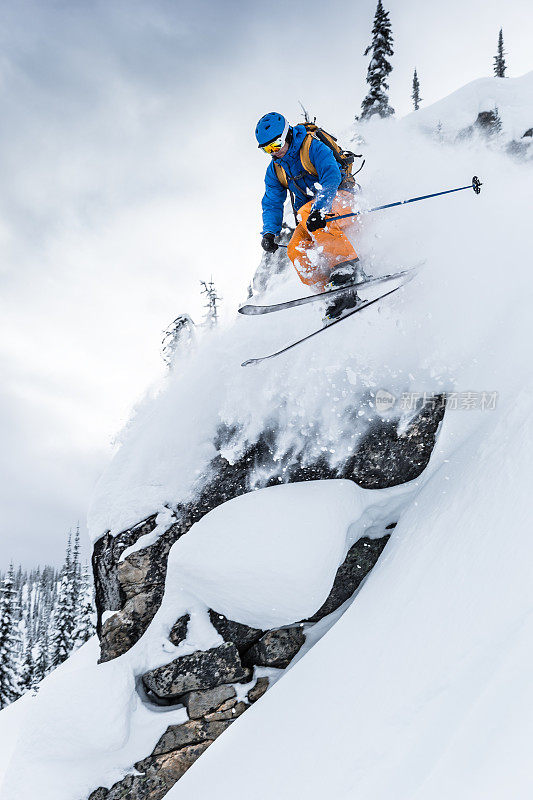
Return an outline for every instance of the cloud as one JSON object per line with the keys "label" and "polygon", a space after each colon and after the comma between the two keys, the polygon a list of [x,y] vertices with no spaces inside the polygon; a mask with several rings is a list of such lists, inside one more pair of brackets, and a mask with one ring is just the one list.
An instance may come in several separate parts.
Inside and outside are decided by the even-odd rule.
{"label": "cloud", "polygon": [[[30,387],[10,385],[0,395],[0,462],[1,554],[2,568],[12,559],[30,566],[47,563],[59,563],[63,557],[67,531],[75,526],[79,518],[84,531],[83,507],[87,497],[87,487],[94,485],[105,458],[105,452],[82,446],[69,435],[73,432],[65,424],[65,416],[56,402],[57,396],[48,397],[48,401],[53,400],[53,409],[46,402],[46,391],[34,384]],[[84,558],[89,556],[88,548],[84,547]]]}

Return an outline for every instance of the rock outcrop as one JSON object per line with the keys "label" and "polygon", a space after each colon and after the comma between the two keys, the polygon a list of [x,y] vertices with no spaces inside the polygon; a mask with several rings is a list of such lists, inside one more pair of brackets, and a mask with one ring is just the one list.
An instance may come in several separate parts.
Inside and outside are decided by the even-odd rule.
{"label": "rock outcrop", "polygon": [[[162,705],[182,705],[188,714],[184,724],[169,726],[149,755],[134,765],[137,774],[130,774],[109,789],[100,786],[90,796],[90,800],[117,800],[126,796],[135,800],[160,800],[211,743],[268,690],[273,680],[289,667],[305,643],[307,632],[351,599],[380,556],[390,535],[386,529],[378,538],[363,537],[353,544],[336,574],[331,590],[323,605],[310,618],[279,629],[263,630],[230,620],[215,609],[209,609],[209,621],[224,642],[218,646],[180,656],[139,676],[142,700]],[[124,654],[144,633],[159,607],[164,591],[167,555],[171,547],[200,518],[221,503],[251,490],[251,477],[259,468],[270,477],[265,485],[276,485],[280,474],[286,482],[339,478],[349,478],[365,488],[384,488],[412,480],[422,473],[429,459],[445,406],[440,402],[423,405],[403,433],[398,433],[396,424],[383,420],[374,425],[342,466],[333,471],[324,460],[305,466],[288,458],[283,463],[275,462],[276,436],[269,431],[234,464],[230,464],[220,455],[212,461],[209,480],[199,488],[194,502],[175,508],[175,522],[150,546],[123,556],[124,551],[156,527],[155,516],[113,538],[108,534],[96,543],[93,559],[96,580],[102,662]],[[177,646],[186,639],[189,618],[186,614],[176,620],[168,636],[171,643]],[[231,432],[220,431],[220,449]]]}
{"label": "rock outcrop", "polygon": [[247,651],[244,661],[245,665],[251,666],[255,665],[283,669],[287,667],[305,642],[305,638],[301,625],[267,632],[263,637]]}
{"label": "rock outcrop", "polygon": [[148,672],[143,677],[144,686],[157,697],[166,699],[179,701],[180,696],[187,692],[195,690],[213,689],[221,685],[239,681],[246,676],[237,649],[233,643],[227,642],[219,647],[197,652],[176,659],[170,663]]}
{"label": "rock outcrop", "polygon": [[[215,611],[210,611],[211,623],[226,641],[218,647],[182,656],[142,675],[142,685],[146,693],[145,700],[159,704],[184,705],[189,720],[181,725],[170,725],[150,755],[134,765],[140,775],[128,776],[109,789],[101,787],[90,794],[90,800],[117,800],[126,796],[132,800],[160,800],[192,764],[219,735],[252,704],[258,701],[269,688],[270,680],[265,674],[253,680],[257,666],[280,672],[288,667],[305,642],[306,630],[338,609],[357,589],[376,563],[388,540],[389,533],[377,539],[362,538],[353,545],[337,572],[330,594],[320,609],[309,619],[287,627],[264,631],[230,620]],[[185,615],[179,618],[172,628],[169,637],[176,645],[186,637],[187,619]]]}
{"label": "rock outcrop", "polygon": [[[140,774],[127,776],[109,789],[101,787],[91,793],[88,800],[122,800],[127,797],[131,800],[160,800],[215,739],[220,735],[250,706],[246,703],[237,701],[234,689],[233,696],[210,709],[199,718],[193,718],[181,725],[171,725],[160,738],[150,755],[134,765],[135,770]],[[259,685],[258,680],[254,699],[249,702],[255,702],[266,689],[264,681]]]}
{"label": "rock outcrop", "polygon": [[[251,475],[260,471],[271,476],[264,485],[279,484],[279,474],[288,483],[302,481],[339,478],[351,479],[364,488],[384,488],[409,481],[419,476],[429,461],[437,430],[444,413],[444,403],[437,397],[438,402],[427,402],[416,414],[405,432],[398,434],[396,422],[378,421],[354,448],[354,452],[340,468],[332,469],[325,459],[303,467],[297,460],[276,461],[276,438],[274,432],[266,432],[236,463],[231,464],[220,455],[214,459],[208,471],[210,479],[199,488],[196,499],[188,504],[179,505],[175,510],[176,521],[150,546],[128,555],[121,561],[122,554],[142,536],[156,527],[155,515],[115,537],[106,534],[96,542],[93,554],[93,570],[95,575],[98,628],[101,644],[101,661],[108,661],[127,651],[147,629],[160,604],[164,592],[167,556],[172,545],[209,511],[228,500],[251,490]],[[231,432],[221,430],[218,446],[221,450]],[[110,616],[102,623],[104,612],[116,612]]]}

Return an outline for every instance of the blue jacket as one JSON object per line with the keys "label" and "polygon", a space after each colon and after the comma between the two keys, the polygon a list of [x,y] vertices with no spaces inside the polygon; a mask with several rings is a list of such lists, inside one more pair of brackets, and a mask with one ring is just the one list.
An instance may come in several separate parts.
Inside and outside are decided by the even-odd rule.
{"label": "blue jacket", "polygon": [[[312,140],[309,152],[310,159],[318,174],[318,177],[312,175],[304,169],[299,156],[300,148],[307,133],[303,125],[293,126],[293,139],[286,154],[276,162],[282,165],[287,175],[288,184],[294,195],[296,210],[315,197],[313,208],[329,212],[342,178],[340,168],[330,148],[316,139]],[[287,191],[281,184],[276,175],[272,159],[266,171],[265,180],[265,192],[262,202],[263,226],[262,234],[269,233],[278,234],[281,230],[283,218],[283,209]],[[317,194],[317,182],[322,187]]]}

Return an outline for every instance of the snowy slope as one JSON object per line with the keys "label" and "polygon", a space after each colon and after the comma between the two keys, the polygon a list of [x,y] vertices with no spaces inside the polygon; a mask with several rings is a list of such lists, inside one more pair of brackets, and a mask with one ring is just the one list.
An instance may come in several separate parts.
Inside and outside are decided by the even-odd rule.
{"label": "snowy slope", "polygon": [[[254,800],[333,797],[343,800],[356,796],[370,800],[506,798],[530,798],[533,791],[530,763],[530,745],[533,732],[533,627],[532,540],[529,497],[533,426],[531,418],[531,381],[500,414],[496,426],[487,421],[435,471],[404,516],[386,552],[350,609],[306,657],[203,756],[168,795],[169,800],[191,797],[235,798],[234,774],[238,771],[240,784],[254,787]],[[268,781],[257,780],[268,773]]]}
{"label": "snowy slope", "polygon": [[[422,486],[402,518],[384,555],[348,611],[306,657],[203,756],[167,796],[172,799],[209,796],[215,788],[219,799],[234,797],[235,786],[226,778],[238,772],[241,785],[254,786],[254,800],[277,798],[396,800],[530,798],[533,792],[529,746],[533,732],[533,699],[530,676],[533,665],[533,590],[529,571],[533,556],[529,502],[531,478],[533,374],[530,354],[532,286],[529,227],[531,170],[519,169],[496,153],[468,148],[469,172],[478,172],[486,182],[480,204],[466,196],[447,204],[434,201],[386,218],[373,218],[374,229],[387,244],[414,241],[432,263],[421,287],[411,287],[400,311],[410,314],[406,328],[402,317],[396,338],[389,329],[390,360],[412,358],[413,376],[432,388],[446,375],[459,391],[497,390],[499,403],[493,412],[477,410],[449,411]],[[429,153],[408,119],[401,123],[373,126],[371,144],[384,172],[397,182],[393,163],[408,163],[410,180],[425,163],[427,175],[439,176],[445,159],[448,169],[467,168],[466,149],[441,147]],[[417,343],[412,337],[415,318],[419,323]],[[522,95],[522,105],[531,110],[531,99]],[[407,151],[406,136],[415,150]],[[444,185],[457,183],[449,175]]]}
{"label": "snowy slope", "polygon": [[[340,480],[300,500],[305,526],[298,526],[301,486],[275,487],[232,501],[196,525],[170,554],[167,590],[160,610],[143,638],[123,657],[97,667],[90,647],[47,679],[36,699],[19,703],[0,715],[0,736],[12,740],[1,800],[79,800],[98,785],[109,785],[146,754],[169,724],[182,721],[183,709],[150,709],[135,691],[135,680],[145,669],[169,661],[177,655],[167,638],[169,628],[186,605],[193,610],[196,643],[206,643],[205,607],[216,598],[230,617],[250,621],[273,611],[271,589],[284,605],[277,620],[300,616],[304,604],[320,604],[321,580],[332,573],[352,538],[371,525],[372,515],[402,506],[400,522],[380,562],[357,596],[357,601],[316,646],[208,750],[168,795],[169,799],[239,796],[229,776],[239,775],[239,786],[253,787],[253,798],[513,798],[532,796],[525,749],[532,736],[529,680],[533,658],[529,616],[533,604],[528,568],[532,558],[528,507],[532,385],[531,168],[473,143],[449,148],[415,129],[410,118],[370,123],[362,203],[372,205],[467,183],[475,172],[485,183],[480,198],[469,191],[369,216],[352,232],[360,254],[377,275],[425,258],[425,267],[410,285],[378,308],[376,306],[317,337],[310,345],[256,369],[241,369],[240,361],[263,354],[320,325],[320,310],[303,307],[271,319],[238,318],[229,328],[207,337],[162,385],[150,391],[123,435],[123,444],[97,488],[90,524],[95,539],[111,528],[114,534],[193,491],[194,484],[214,454],[213,436],[222,422],[238,431],[225,456],[236,459],[246,444],[255,441],[266,421],[283,432],[279,453],[294,449],[311,458],[324,452],[333,463],[343,458],[357,413],[363,431],[375,413],[367,394],[382,387],[400,396],[402,392],[451,391],[458,409],[449,409],[428,470],[414,485],[387,492],[365,492]],[[289,492],[295,512],[264,552],[264,536],[258,542],[232,536],[246,530],[247,515],[284,517],[284,500],[279,490]],[[261,299],[279,300],[302,293],[292,274],[276,278]],[[204,557],[219,538],[232,551],[232,581],[224,562]],[[309,571],[309,586],[287,592],[287,576],[297,567]],[[498,398],[494,409],[467,408],[485,392]],[[532,104],[526,85],[521,96],[524,116]],[[304,540],[312,546],[301,564],[297,558]],[[337,509],[328,528],[322,515],[331,507]],[[516,84],[504,82],[514,103]],[[500,112],[505,110],[505,97],[499,99]]]}
{"label": "snowy slope", "polygon": [[405,121],[429,133],[435,133],[438,123],[442,124],[442,135],[455,134],[473,124],[478,114],[485,111],[494,111],[497,107],[502,123],[502,136],[507,139],[520,139],[533,125],[533,71],[517,78],[481,78],[466,85],[442,100],[407,116]]}
{"label": "snowy slope", "polygon": [[[0,743],[7,743],[9,758],[0,764],[0,796],[2,800],[40,798],[63,800],[87,796],[99,780],[113,782],[121,778],[134,762],[143,757],[155,744],[168,725],[182,723],[186,717],[184,709],[172,709],[162,714],[143,704],[135,691],[135,671],[132,659],[123,659],[96,666],[100,649],[95,636],[43,681],[36,696],[24,696],[0,715]],[[153,642],[155,655],[159,648]]]}
{"label": "snowy slope", "polygon": [[[310,461],[325,453],[332,464],[342,462],[355,437],[364,432],[374,412],[367,395],[383,387],[399,397],[404,391],[489,390],[500,388],[493,384],[470,386],[467,369],[492,338],[494,327],[508,319],[508,305],[525,295],[521,285],[530,274],[520,268],[529,235],[530,174],[527,167],[473,142],[454,147],[437,143],[414,126],[412,114],[404,120],[374,121],[365,127],[367,165],[361,177],[365,189],[360,206],[365,207],[466,184],[476,172],[486,184],[480,197],[466,192],[373,214],[355,224],[351,235],[368,270],[383,275],[396,267],[426,261],[419,277],[404,290],[287,355],[257,367],[242,369],[241,361],[276,350],[321,325],[321,309],[314,305],[262,317],[239,317],[228,327],[204,338],[195,354],[180,361],[168,379],[152,389],[122,434],[122,445],[98,484],[88,521],[93,540],[110,530],[114,534],[189,497],[216,452],[212,442],[221,423],[238,432],[223,455],[231,462],[256,441],[266,424],[282,432],[277,441],[279,458],[291,451]],[[531,111],[530,74],[513,82],[487,78],[481,85],[497,92],[503,116],[508,105],[525,120]],[[463,116],[474,122],[480,106],[476,81],[442,103],[453,120]],[[275,302],[300,295],[303,289],[293,270],[275,278],[257,302]],[[495,291],[490,281],[500,280],[510,272],[513,277]],[[354,423],[354,408],[360,415]]]}
{"label": "snowy slope", "polygon": [[[166,590],[160,607],[146,634],[122,657],[97,666],[98,651],[96,637],[43,681],[36,697],[24,697],[0,717],[0,742],[5,741],[8,756],[0,770],[5,773],[1,800],[38,797],[42,800],[76,800],[102,785],[111,786],[151,751],[168,726],[185,722],[188,716],[183,706],[163,708],[151,705],[136,690],[136,680],[150,669],[197,650],[218,646],[224,641],[209,622],[208,607],[214,608],[237,621],[264,628],[288,624],[313,615],[327,598],[338,567],[353,543],[365,534],[372,536],[372,525],[394,521],[417,485],[400,486],[377,492],[362,489],[346,479],[269,487],[231,500],[207,514],[175,543],[169,555]],[[186,639],[174,647],[167,638],[175,619],[186,613],[190,616]],[[24,767],[31,760],[31,771]]]}

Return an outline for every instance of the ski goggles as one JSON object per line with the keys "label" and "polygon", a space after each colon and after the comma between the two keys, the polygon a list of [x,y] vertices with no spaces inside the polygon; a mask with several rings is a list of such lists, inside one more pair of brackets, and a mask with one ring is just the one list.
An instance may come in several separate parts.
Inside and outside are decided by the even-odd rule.
{"label": "ski goggles", "polygon": [[286,122],[284,129],[281,135],[277,137],[273,140],[264,145],[259,145],[259,149],[260,149],[267,154],[271,155],[280,151],[284,145],[285,141],[289,128],[289,124],[290,123]]}

